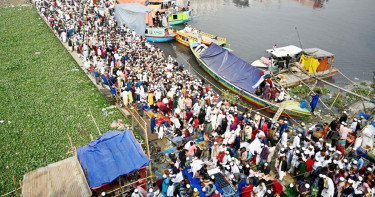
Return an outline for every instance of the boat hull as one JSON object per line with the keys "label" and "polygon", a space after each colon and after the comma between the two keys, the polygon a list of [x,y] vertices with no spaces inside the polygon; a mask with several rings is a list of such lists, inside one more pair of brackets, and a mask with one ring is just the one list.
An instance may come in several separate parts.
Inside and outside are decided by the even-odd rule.
{"label": "boat hull", "polygon": [[190,18],[189,19],[181,20],[171,21],[170,20],[169,25],[176,25],[183,24],[192,20],[192,18]]}
{"label": "boat hull", "polygon": [[145,39],[150,42],[166,42],[171,41],[175,39],[176,35],[172,35],[174,36],[166,36],[162,37],[152,36],[145,36]]}
{"label": "boat hull", "polygon": [[[200,66],[213,78],[222,85],[232,92],[249,102],[253,105],[259,108],[264,108],[264,112],[265,111],[272,113],[276,113],[279,107],[262,99],[257,96],[241,90],[237,87],[229,83],[225,80],[219,76],[218,76],[211,70],[209,68],[200,58],[198,54],[196,53],[192,47],[190,47],[190,48],[193,53],[195,58]],[[311,113],[302,111],[284,109],[283,113],[280,115],[287,117],[295,118],[299,118],[309,116],[311,115]]]}

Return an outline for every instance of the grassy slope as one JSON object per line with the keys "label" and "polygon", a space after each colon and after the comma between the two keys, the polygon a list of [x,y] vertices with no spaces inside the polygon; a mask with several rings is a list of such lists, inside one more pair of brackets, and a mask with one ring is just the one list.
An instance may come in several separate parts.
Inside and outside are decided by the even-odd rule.
{"label": "grassy slope", "polygon": [[[17,8],[0,8],[0,120],[5,120],[0,126],[0,194],[13,190],[12,183],[12,174],[19,180],[27,172],[70,156],[66,153],[70,147],[67,133],[71,136],[75,146],[80,147],[86,144],[90,141],[89,133],[98,138],[98,134],[92,119],[88,116],[90,107],[102,132],[107,131],[111,121],[123,117],[119,111],[115,110],[114,114],[105,117],[101,111],[101,107],[110,106],[82,71],[71,71],[79,67],[37,13],[35,8],[27,7]],[[40,51],[40,56],[34,53]]]}

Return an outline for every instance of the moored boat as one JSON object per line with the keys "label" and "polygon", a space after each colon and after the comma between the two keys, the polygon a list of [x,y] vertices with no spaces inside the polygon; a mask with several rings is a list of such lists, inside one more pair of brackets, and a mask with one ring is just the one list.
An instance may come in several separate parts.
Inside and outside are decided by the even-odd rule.
{"label": "moored boat", "polygon": [[192,14],[192,10],[187,10],[189,11],[180,10],[182,11],[175,11],[169,16],[168,20],[170,25],[176,25],[183,24],[192,20],[193,19]]}
{"label": "moored boat", "polygon": [[[317,48],[302,49],[293,45],[282,47],[275,47],[275,48],[266,50],[266,57],[262,57],[250,64],[264,70],[267,70],[273,73],[272,74],[273,80],[278,81],[279,84],[284,87],[289,87],[313,81],[316,79],[311,78],[307,73],[311,74],[322,79],[328,78],[333,76],[338,73],[338,69],[333,66],[334,54]],[[287,66],[287,59],[290,59]]]}
{"label": "moored boat", "polygon": [[275,103],[269,100],[264,99],[256,95],[255,92],[262,79],[264,80],[263,71],[249,64],[222,47],[213,43],[208,46],[201,44],[197,46],[193,44],[193,40],[189,40],[189,46],[194,56],[201,67],[212,77],[226,88],[257,107],[263,109],[268,112],[276,113],[280,107],[284,108],[281,115],[288,117],[303,117],[312,115],[309,108],[301,108],[299,102],[292,100],[286,100],[280,103]]}
{"label": "moored boat", "polygon": [[146,27],[145,38],[147,41],[152,42],[167,42],[175,39],[176,35],[177,35],[172,28],[162,27]]}
{"label": "moored boat", "polygon": [[212,44],[210,43],[214,43],[217,45],[224,47],[226,46],[226,38],[219,37],[211,34],[200,31],[200,32],[197,30],[191,29],[191,27],[187,27],[182,30],[177,31],[176,34],[177,34],[176,41],[181,44],[185,46],[189,47],[189,39],[195,41],[193,42],[198,42],[199,36],[201,36],[201,43],[208,45]]}

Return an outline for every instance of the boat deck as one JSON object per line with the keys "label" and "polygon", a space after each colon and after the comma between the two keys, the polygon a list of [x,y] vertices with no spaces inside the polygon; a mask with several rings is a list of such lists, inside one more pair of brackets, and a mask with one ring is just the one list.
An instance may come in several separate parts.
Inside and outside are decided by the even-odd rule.
{"label": "boat deck", "polygon": [[[209,43],[208,44],[212,42],[216,44],[217,45],[222,46],[226,44],[226,39],[224,38],[213,35],[203,32],[201,32],[202,36],[202,42],[207,43]],[[195,38],[193,39],[196,40],[198,39],[198,33],[188,32],[182,30],[177,33],[185,37],[191,38]]]}
{"label": "boat deck", "polygon": [[[297,72],[293,73],[289,72],[284,72],[275,76],[276,80],[281,86],[285,88],[294,86],[299,85],[302,83],[301,81],[303,81],[305,83],[307,83],[315,81],[315,79],[310,77],[310,76],[302,72]],[[336,74],[337,74],[338,70],[339,69],[333,68],[330,70],[328,70],[315,73],[315,77],[316,76],[322,79],[323,79],[331,77]]]}

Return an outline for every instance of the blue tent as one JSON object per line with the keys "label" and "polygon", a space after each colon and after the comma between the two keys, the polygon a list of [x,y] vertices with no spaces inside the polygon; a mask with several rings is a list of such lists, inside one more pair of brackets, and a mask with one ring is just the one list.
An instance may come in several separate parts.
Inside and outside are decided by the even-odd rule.
{"label": "blue tent", "polygon": [[134,137],[132,131],[128,130],[123,132],[119,131],[109,131],[105,133],[97,139],[92,141],[87,145],[78,149],[77,152],[78,159],[84,172],[86,175],[90,188],[95,189],[100,187],[105,184],[110,183],[118,177],[136,171],[141,168],[148,166],[150,159],[146,156],[141,147]]}
{"label": "blue tent", "polygon": [[146,27],[145,18],[145,14],[150,12],[152,9],[138,3],[128,3],[124,4],[120,4],[115,7],[115,18],[119,26],[124,24],[131,29],[134,29],[137,34],[140,35],[144,36]]}
{"label": "blue tent", "polygon": [[255,90],[252,86],[256,84],[262,76],[262,71],[236,56],[224,48],[213,43],[211,43],[209,47],[205,50],[201,56],[201,59],[212,69],[217,73],[217,75],[227,80],[238,87],[247,91],[254,94]]}

